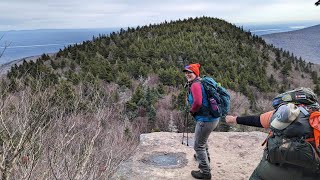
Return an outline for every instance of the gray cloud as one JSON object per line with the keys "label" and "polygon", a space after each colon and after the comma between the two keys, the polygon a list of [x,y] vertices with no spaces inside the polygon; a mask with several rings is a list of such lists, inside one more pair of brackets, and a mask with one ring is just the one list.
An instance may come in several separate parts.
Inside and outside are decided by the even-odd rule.
{"label": "gray cloud", "polygon": [[258,22],[270,22],[300,20],[316,20],[319,16],[319,8],[315,7],[312,2],[300,0],[270,0],[266,1],[248,0],[238,1],[240,0],[219,0],[214,1],[210,0],[163,0],[159,1],[143,0],[67,0],[4,0],[0,3],[1,11],[0,30],[19,29],[61,28],[88,28],[111,27],[123,27],[141,25],[179,19],[198,16],[208,16],[221,18],[233,23]]}

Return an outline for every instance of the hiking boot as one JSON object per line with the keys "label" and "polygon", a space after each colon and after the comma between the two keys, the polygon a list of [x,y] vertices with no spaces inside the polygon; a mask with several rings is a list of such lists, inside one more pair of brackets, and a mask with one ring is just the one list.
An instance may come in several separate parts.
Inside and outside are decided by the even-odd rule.
{"label": "hiking boot", "polygon": [[203,173],[199,170],[197,171],[191,171],[191,174],[194,178],[199,179],[204,179],[211,180],[211,173]]}
{"label": "hiking boot", "polygon": [[[194,154],[194,157],[196,161],[198,160],[196,154]],[[210,157],[208,155],[208,160],[210,164]]]}

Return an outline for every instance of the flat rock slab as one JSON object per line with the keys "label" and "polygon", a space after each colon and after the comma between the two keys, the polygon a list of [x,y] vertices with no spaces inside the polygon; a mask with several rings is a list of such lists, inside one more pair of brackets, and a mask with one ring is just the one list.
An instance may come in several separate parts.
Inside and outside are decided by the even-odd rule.
{"label": "flat rock slab", "polygon": [[[146,179],[151,180],[161,180],[165,179],[172,180],[190,180],[195,179],[190,175],[191,170],[197,170],[198,162],[194,159],[193,140],[194,134],[188,134],[188,142],[189,146],[185,145],[187,141],[185,136],[184,140],[184,144],[182,144],[182,133],[156,132],[157,133],[142,134],[140,137],[140,143],[133,156],[121,164],[112,178],[114,180],[142,180]],[[267,136],[267,134],[262,132],[212,132],[208,141],[209,147],[209,151],[211,159],[212,179],[219,180],[247,180],[261,159],[263,151],[262,143]]]}

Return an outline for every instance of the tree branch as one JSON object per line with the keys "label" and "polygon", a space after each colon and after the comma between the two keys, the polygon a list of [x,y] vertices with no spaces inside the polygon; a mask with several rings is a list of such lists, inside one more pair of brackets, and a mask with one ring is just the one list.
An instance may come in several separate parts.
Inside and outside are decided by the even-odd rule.
{"label": "tree branch", "polygon": [[47,150],[47,157],[49,162],[49,166],[52,173],[55,179],[58,180],[58,179],[54,171],[54,168],[52,166],[51,157],[50,156],[50,152],[48,151],[50,151],[48,147]]}
{"label": "tree branch", "polygon": [[[0,58],[1,58],[7,48],[8,47],[12,44],[11,43],[7,44],[8,43],[5,43],[3,48],[4,48],[0,53]],[[3,35],[0,37],[0,41],[3,39],[4,35]]]}

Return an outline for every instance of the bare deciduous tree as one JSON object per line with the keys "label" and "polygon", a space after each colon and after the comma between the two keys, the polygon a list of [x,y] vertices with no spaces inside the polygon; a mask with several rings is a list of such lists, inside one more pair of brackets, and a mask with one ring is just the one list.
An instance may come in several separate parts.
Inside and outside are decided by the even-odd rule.
{"label": "bare deciduous tree", "polygon": [[121,115],[122,105],[111,101],[112,89],[104,94],[101,94],[101,89],[96,89],[92,86],[86,87],[86,96],[83,92],[84,86],[80,86],[72,101],[72,105],[74,110],[70,112],[70,107],[65,106],[57,106],[53,103],[58,99],[63,100],[55,90],[54,88],[45,91],[26,89],[14,94],[9,94],[5,96],[1,96],[0,105],[0,161],[1,179],[106,179],[110,178],[121,162],[127,158],[133,151],[137,145],[138,141],[138,134],[129,122],[125,121]]}
{"label": "bare deciduous tree", "polygon": [[32,146],[32,151],[36,151],[40,150],[34,148],[36,147],[42,148],[37,144],[38,140],[44,132],[46,125],[50,124],[51,119],[46,118],[51,111],[51,109],[49,109],[48,92],[44,92],[35,96],[30,95],[30,91],[21,91],[18,95],[9,95],[4,99],[2,99],[0,109],[0,119],[1,123],[0,126],[2,149],[0,160],[0,167],[2,174],[2,179],[9,179],[13,168],[24,149],[26,145]]}
{"label": "bare deciduous tree", "polygon": [[230,93],[231,99],[230,110],[229,114],[238,115],[242,115],[250,113],[248,112],[250,108],[250,102],[247,97],[242,94],[238,92],[234,92],[234,91],[228,89],[228,90]]}

